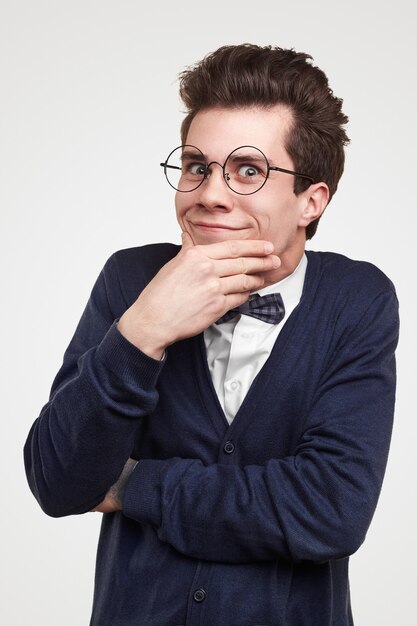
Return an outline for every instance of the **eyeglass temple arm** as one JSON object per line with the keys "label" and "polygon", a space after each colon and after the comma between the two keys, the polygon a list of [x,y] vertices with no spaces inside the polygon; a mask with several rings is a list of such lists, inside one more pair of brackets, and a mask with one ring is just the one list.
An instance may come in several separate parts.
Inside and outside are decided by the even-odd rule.
{"label": "eyeglass temple arm", "polygon": [[314,183],[314,179],[309,176],[296,172],[282,168],[275,166],[269,166],[270,171],[271,170],[278,171],[300,177],[308,180],[312,183]]}
{"label": "eyeglass temple arm", "polygon": [[172,165],[168,165],[165,161],[164,163],[160,163],[160,167],[161,166],[165,168],[168,168],[173,169],[180,170],[183,168],[176,166]]}

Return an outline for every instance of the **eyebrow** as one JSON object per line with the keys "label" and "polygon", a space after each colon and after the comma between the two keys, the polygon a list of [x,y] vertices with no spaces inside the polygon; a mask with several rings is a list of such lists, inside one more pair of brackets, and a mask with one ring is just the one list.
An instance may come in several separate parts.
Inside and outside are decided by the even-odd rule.
{"label": "eyebrow", "polygon": [[249,153],[245,154],[243,154],[233,155],[230,160],[236,162],[243,162],[250,161],[261,162],[265,163],[265,159],[263,156],[253,153],[251,154]]}
{"label": "eyebrow", "polygon": [[[250,161],[255,162],[265,162],[264,157],[255,153],[246,153],[242,154],[233,155],[230,160],[237,163],[242,162]],[[181,160],[194,159],[203,157],[206,163],[208,163],[208,159],[207,155],[199,152],[195,152],[191,150],[186,150],[181,155]]]}
{"label": "eyebrow", "polygon": [[206,155],[202,155],[201,153],[188,150],[189,151],[184,151],[181,155],[181,160],[192,159],[201,158],[202,156],[207,163],[207,159]]}

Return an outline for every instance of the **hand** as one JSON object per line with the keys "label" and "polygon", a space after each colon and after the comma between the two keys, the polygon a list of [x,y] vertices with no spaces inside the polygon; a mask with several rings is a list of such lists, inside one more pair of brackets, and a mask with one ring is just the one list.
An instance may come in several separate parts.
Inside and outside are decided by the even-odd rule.
{"label": "hand", "polygon": [[205,245],[194,245],[190,235],[184,232],[182,248],[179,253],[160,270],[139,296],[135,302],[124,314],[119,321],[118,327],[120,332],[132,343],[151,357],[160,359],[168,346],[179,340],[196,335],[208,327],[230,309],[244,303],[248,299],[250,292],[265,286],[264,274],[280,267],[279,257],[271,254],[274,246],[270,242],[255,240],[237,240]]}
{"label": "hand", "polygon": [[129,458],[125,465],[119,478],[115,484],[111,486],[104,499],[99,505],[92,510],[92,512],[112,513],[113,512],[121,511],[122,507],[124,492],[131,474],[136,466],[137,462],[136,460]]}

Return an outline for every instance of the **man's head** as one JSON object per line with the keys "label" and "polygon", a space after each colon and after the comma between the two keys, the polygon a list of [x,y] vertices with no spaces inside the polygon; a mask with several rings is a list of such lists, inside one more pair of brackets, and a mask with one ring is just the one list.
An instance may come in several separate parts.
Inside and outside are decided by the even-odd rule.
{"label": "man's head", "polygon": [[[180,78],[180,94],[187,108],[187,114],[181,128],[182,144],[186,143],[192,121],[199,112],[211,109],[229,109],[252,108],[270,110],[279,105],[290,112],[288,130],[285,140],[285,148],[293,163],[294,170],[309,175],[315,182],[324,181],[329,189],[329,200],[335,192],[344,167],[344,147],[349,141],[343,126],[349,120],[341,110],[342,100],[335,97],[328,85],[327,77],[321,70],[310,63],[311,57],[306,54],[270,46],[264,47],[248,44],[234,46],[225,46],[210,54],[195,66],[183,72]],[[311,181],[294,176],[294,191],[297,195],[309,187]],[[306,226],[306,237],[310,238],[315,234],[319,217]]]}

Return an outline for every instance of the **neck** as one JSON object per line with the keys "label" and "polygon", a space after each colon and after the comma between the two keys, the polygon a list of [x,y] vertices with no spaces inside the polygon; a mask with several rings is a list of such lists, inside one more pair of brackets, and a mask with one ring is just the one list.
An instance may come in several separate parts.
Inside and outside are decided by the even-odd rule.
{"label": "neck", "polygon": [[281,265],[278,269],[262,274],[265,278],[266,282],[265,286],[279,282],[294,272],[300,262],[305,250],[305,240],[302,246],[297,246],[297,248],[277,255],[281,258]]}

